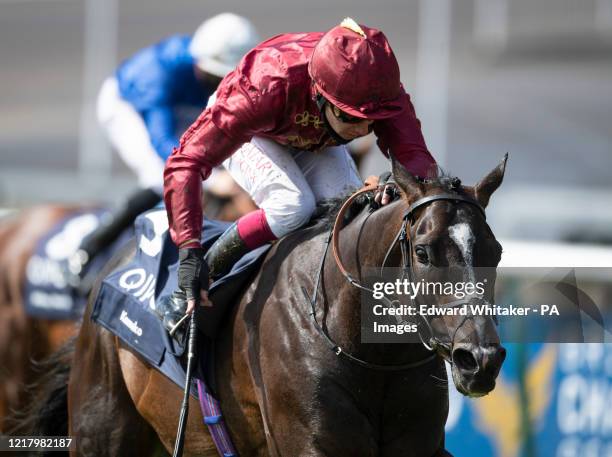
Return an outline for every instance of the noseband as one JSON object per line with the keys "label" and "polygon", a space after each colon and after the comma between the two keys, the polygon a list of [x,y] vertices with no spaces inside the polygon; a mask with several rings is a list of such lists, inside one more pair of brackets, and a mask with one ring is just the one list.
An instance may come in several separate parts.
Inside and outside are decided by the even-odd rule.
{"label": "noseband", "polygon": [[[451,346],[436,338],[430,323],[425,317],[421,316],[428,329],[430,336],[427,344],[419,331],[419,337],[423,346],[433,354],[420,361],[399,365],[381,365],[368,362],[358,358],[346,352],[337,344],[331,338],[319,323],[316,316],[316,298],[327,252],[331,241],[335,263],[346,280],[354,287],[373,293],[372,289],[362,284],[349,273],[343,264],[339,254],[339,234],[345,214],[355,200],[362,195],[377,189],[376,185],[365,187],[354,194],[344,203],[337,215],[333,227],[325,242],[326,246],[311,297],[303,286],[302,290],[311,307],[311,314],[315,328],[324,338],[328,345],[337,356],[341,356],[360,366],[376,370],[391,371],[396,371],[414,368],[424,365],[435,359],[438,354],[450,363],[451,359]],[[412,245],[408,228],[409,221],[414,221],[414,214],[417,209],[424,207],[435,201],[443,201],[462,202],[475,206],[486,220],[485,211],[481,205],[473,199],[463,195],[448,193],[444,193],[435,195],[424,197],[411,204],[404,214],[402,224],[386,254],[381,269],[385,266],[387,259],[398,242],[401,250],[403,273],[410,279],[412,264]],[[457,301],[444,305],[448,307],[455,307],[463,305],[466,301]],[[384,295],[381,300],[385,302],[387,306],[394,307],[393,303]],[[463,322],[457,328],[455,332],[462,326]]]}

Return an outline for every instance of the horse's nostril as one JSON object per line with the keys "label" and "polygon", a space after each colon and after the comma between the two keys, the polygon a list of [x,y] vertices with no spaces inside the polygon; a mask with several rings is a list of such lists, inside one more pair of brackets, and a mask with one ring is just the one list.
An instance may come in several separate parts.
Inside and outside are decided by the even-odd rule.
{"label": "horse's nostril", "polygon": [[453,353],[453,361],[458,368],[465,371],[475,372],[478,368],[477,362],[473,354],[469,351],[465,349],[456,349]]}
{"label": "horse's nostril", "polygon": [[499,346],[491,346],[493,347],[483,348],[482,352],[483,356],[482,361],[482,365],[483,371],[488,373],[496,377],[506,357],[506,351],[503,347]]}
{"label": "horse's nostril", "polygon": [[500,361],[500,363],[503,363],[506,357],[506,349],[502,347],[501,346],[498,350],[498,354]]}

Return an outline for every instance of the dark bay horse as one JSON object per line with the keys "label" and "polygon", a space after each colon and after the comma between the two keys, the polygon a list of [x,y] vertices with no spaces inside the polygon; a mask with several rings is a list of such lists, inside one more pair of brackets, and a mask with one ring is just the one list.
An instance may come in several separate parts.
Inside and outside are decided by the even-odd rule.
{"label": "dark bay horse", "polygon": [[[444,426],[448,411],[445,359],[451,364],[454,384],[464,395],[479,396],[491,392],[505,356],[491,316],[448,317],[428,321],[435,352],[421,344],[362,344],[360,335],[359,290],[346,279],[332,255],[324,256],[329,231],[319,225],[280,239],[268,254],[258,275],[239,301],[218,340],[217,357],[218,394],[224,409],[224,416],[240,456],[390,456],[439,457],[451,455],[444,449]],[[57,408],[69,408],[69,435],[76,437],[78,448],[72,455],[112,456],[147,455],[173,448],[182,390],[123,345],[114,335],[89,321],[90,304],[72,354],[66,402]],[[399,165],[394,165],[394,174],[403,198],[372,213],[365,209],[340,231],[338,250],[346,269],[357,279],[361,267],[380,267],[404,223],[405,211],[420,201],[407,228],[410,242],[407,254],[416,271],[425,278],[430,265],[497,266],[502,251],[477,205],[486,208],[490,197],[503,181],[505,160],[473,187],[460,186],[456,180],[417,181]],[[213,456],[218,454],[208,433],[204,431],[198,406],[193,398],[185,443],[185,456]],[[323,335],[316,328],[301,287],[312,290],[321,264],[321,281],[316,303],[316,317],[323,331],[350,355],[364,361],[365,367],[331,351]],[[392,248],[386,265],[399,266],[402,257],[399,243]],[[402,370],[378,369],[382,366],[413,366]],[[53,420],[53,409],[40,421]],[[133,250],[116,263],[128,262]],[[459,229],[464,238],[452,235]],[[55,379],[56,386],[67,379]],[[442,196],[455,195],[454,201]]]}

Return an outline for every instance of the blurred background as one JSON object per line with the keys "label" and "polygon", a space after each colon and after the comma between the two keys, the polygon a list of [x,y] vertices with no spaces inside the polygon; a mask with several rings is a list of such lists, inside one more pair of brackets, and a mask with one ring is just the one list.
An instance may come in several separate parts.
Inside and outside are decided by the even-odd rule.
{"label": "blurred background", "polygon": [[[286,1],[98,0],[0,0],[0,212],[50,202],[113,204],[138,186],[134,177],[110,147],[98,127],[93,110],[100,85],[124,58],[172,33],[192,33],[203,19],[226,10],[249,17],[265,37],[285,32],[328,30],[346,16],[385,31],[400,62],[403,83],[412,97],[429,146],[440,165],[470,185],[510,154],[505,180],[488,209],[489,222],[504,247],[504,266],[555,266],[560,260],[568,266],[612,266],[612,0],[334,0]],[[495,394],[473,402],[453,394],[446,447],[456,456],[530,456],[581,457],[612,456],[612,346],[608,343],[569,345],[525,345],[512,349]],[[390,168],[382,154],[372,151],[362,159],[361,170],[364,177]],[[610,282],[600,279],[600,288],[610,288]],[[369,150],[367,140],[359,148]]]}

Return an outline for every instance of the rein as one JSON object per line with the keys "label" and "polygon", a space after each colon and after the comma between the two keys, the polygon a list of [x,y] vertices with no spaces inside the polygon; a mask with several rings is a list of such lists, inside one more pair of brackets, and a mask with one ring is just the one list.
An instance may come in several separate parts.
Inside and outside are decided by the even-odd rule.
{"label": "rein", "polygon": [[[330,348],[337,356],[342,357],[362,367],[382,371],[397,371],[410,369],[422,366],[432,361],[439,355],[451,364],[451,347],[434,336],[431,326],[425,317],[421,316],[431,335],[427,344],[419,331],[419,337],[423,346],[433,354],[421,360],[407,364],[395,365],[381,365],[365,361],[346,352],[332,339],[318,321],[316,315],[316,299],[327,253],[331,242],[334,259],[337,267],[348,282],[355,287],[370,292],[375,292],[357,280],[349,273],[343,263],[339,254],[339,234],[345,213],[359,196],[377,189],[378,185],[371,185],[363,188],[352,195],[342,206],[336,217],[333,227],[325,241],[325,249],[317,275],[313,292],[311,297],[303,286],[302,290],[311,307],[311,314],[315,328],[323,337]],[[404,214],[402,224],[384,258],[381,270],[385,265],[387,260],[395,246],[399,241],[401,251],[403,272],[410,277],[410,271],[412,267],[412,245],[407,227],[416,210],[435,201],[442,201],[465,202],[476,207],[486,219],[485,211],[479,203],[468,197],[456,194],[444,193],[421,198],[410,205]],[[444,305],[450,307],[462,306],[465,301],[458,301]],[[387,306],[395,306],[388,298],[383,296],[382,300],[386,302]],[[462,326],[460,324],[455,332]]]}

